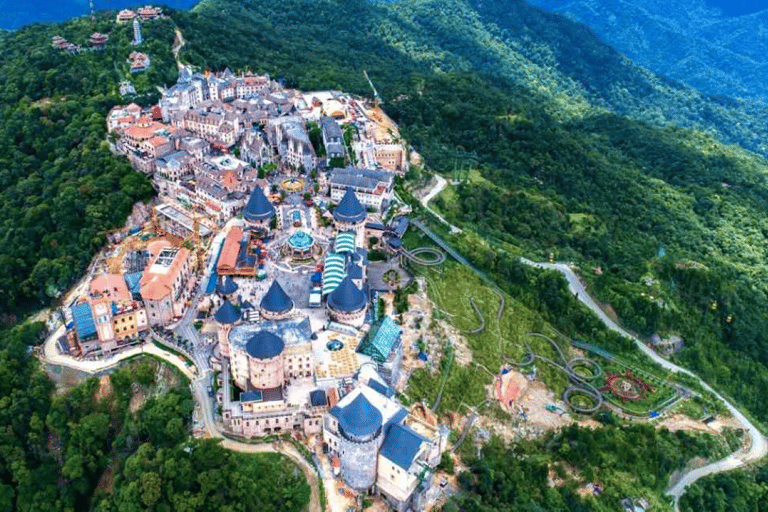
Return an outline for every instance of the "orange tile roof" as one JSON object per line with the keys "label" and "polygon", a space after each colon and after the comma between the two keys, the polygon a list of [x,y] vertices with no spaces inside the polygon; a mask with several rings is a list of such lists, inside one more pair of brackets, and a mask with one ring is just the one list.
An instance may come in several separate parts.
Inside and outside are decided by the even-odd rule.
{"label": "orange tile roof", "polygon": [[222,185],[230,189],[235,187],[239,184],[237,179],[232,172],[227,172],[227,173],[221,181]]}
{"label": "orange tile roof", "polygon": [[158,131],[164,128],[162,124],[153,122],[148,125],[141,123],[133,125],[125,130],[125,134],[133,139],[142,140],[150,139]]}
{"label": "orange tile roof", "polygon": [[232,269],[236,268],[237,258],[240,248],[240,241],[242,240],[243,232],[240,227],[234,226],[230,230],[225,240],[224,246],[222,250],[218,261],[217,268],[227,268]]}
{"label": "orange tile roof", "polygon": [[168,143],[168,139],[162,136],[155,136],[153,137],[147,141],[147,143],[156,148],[165,144]]}
{"label": "orange tile roof", "polygon": [[172,262],[165,273],[152,273],[151,269],[163,249],[171,246],[169,242],[162,241],[150,244],[150,251],[154,253],[152,260],[148,264],[140,282],[141,288],[140,293],[145,300],[160,300],[171,294],[173,289],[172,284],[181,271],[184,263],[189,257],[190,251],[183,247],[179,249]]}
{"label": "orange tile roof", "polygon": [[122,276],[117,274],[103,274],[93,279],[90,286],[90,291],[92,295],[104,294],[110,300],[116,302],[130,301],[132,297]]}

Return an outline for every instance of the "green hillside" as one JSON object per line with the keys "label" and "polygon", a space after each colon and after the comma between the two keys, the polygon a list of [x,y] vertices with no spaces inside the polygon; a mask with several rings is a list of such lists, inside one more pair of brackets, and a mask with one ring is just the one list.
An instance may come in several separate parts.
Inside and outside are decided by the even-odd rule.
{"label": "green hillside", "polygon": [[[509,242],[531,257],[544,258],[551,252],[582,263],[587,277],[597,265],[605,271],[593,284],[598,295],[611,303],[625,324],[643,334],[679,332],[688,343],[679,359],[731,394],[766,421],[768,409],[757,397],[768,388],[766,320],[762,313],[768,300],[768,268],[765,263],[766,162],[763,158],[718,141],[727,135],[684,130],[670,121],[682,117],[682,125],[702,127],[720,116],[740,116],[738,109],[713,103],[698,92],[660,80],[634,66],[575,24],[516,1],[483,4],[481,11],[466,2],[413,1],[371,5],[363,2],[315,2],[312,10],[302,9],[300,0],[278,7],[254,2],[234,5],[214,0],[204,3],[178,21],[189,41],[182,57],[202,67],[231,66],[269,72],[303,88],[331,86],[366,93],[362,70],[366,68],[405,135],[433,168],[447,172],[456,167],[476,166],[488,181],[456,188],[452,201],[436,203],[451,220],[490,239]],[[508,263],[498,254],[478,251],[482,259],[476,262],[505,280],[513,280]],[[630,115],[622,116],[608,109],[613,102]],[[712,115],[695,115],[697,103]],[[752,132],[741,122],[744,138]],[[360,23],[351,27],[346,20],[355,18]],[[654,112],[659,122],[646,121]]]}
{"label": "green hillside", "polygon": [[[766,135],[765,114],[728,98],[714,99],[638,68],[580,26],[517,1],[407,0],[391,3],[321,0],[261,1],[205,0],[192,12],[171,12],[171,19],[144,28],[153,62],[151,72],[135,80],[143,105],[156,100],[155,86],[176,81],[176,66],[170,51],[175,24],[187,40],[180,59],[202,68],[265,71],[301,89],[334,88],[370,95],[362,70],[367,70],[406,139],[424,156],[429,167],[449,176],[456,169],[472,169],[473,182],[450,187],[434,204],[465,232],[451,241],[516,299],[567,335],[589,337],[602,333],[595,319],[585,315],[557,275],[523,268],[516,256],[545,259],[549,256],[577,262],[599,296],[613,306],[623,323],[642,334],[679,332],[687,346],[677,358],[738,401],[764,424],[768,423],[768,406],[758,398],[768,391],[768,287],[765,159],[735,144],[761,151]],[[113,105],[125,101],[116,93],[130,46],[128,28],[115,27],[107,17],[52,26],[35,25],[0,37],[0,311],[4,321],[54,300],[80,275],[109,230],[123,223],[133,201],[152,195],[148,183],[109,150],[103,117]],[[555,437],[527,446],[513,458],[504,447],[490,446],[489,461],[470,459],[472,472],[461,483],[473,492],[462,503],[463,510],[488,510],[547,505],[572,510],[598,510],[564,490],[544,493],[548,458],[535,456],[556,450],[564,466],[583,460],[589,446],[606,444],[603,432],[569,431],[569,448]],[[661,496],[670,472],[692,456],[710,452],[684,435],[660,434],[663,444],[643,428],[630,430],[611,452],[637,446],[634,462],[659,460],[657,474],[643,473],[644,485]],[[68,56],[50,47],[53,34],[81,43],[95,30],[110,33],[109,50]],[[37,461],[40,442],[27,446],[22,441],[27,425],[41,423],[27,415],[10,445],[23,444],[19,457]],[[8,470],[13,460],[0,466],[3,484],[18,489],[20,477],[31,487],[34,478]],[[33,369],[18,341],[6,350],[31,376]],[[86,500],[95,483],[95,472],[81,477],[78,499]],[[538,494],[516,498],[534,471]],[[25,382],[10,382],[3,397],[24,389]],[[57,479],[54,462],[46,461],[49,481]],[[49,413],[42,388],[38,416]],[[139,465],[154,455],[143,452],[133,459]],[[168,453],[150,462],[159,463],[180,454]],[[620,458],[592,462],[622,465]],[[129,486],[122,496],[132,501]],[[496,485],[507,493],[498,498]]]}

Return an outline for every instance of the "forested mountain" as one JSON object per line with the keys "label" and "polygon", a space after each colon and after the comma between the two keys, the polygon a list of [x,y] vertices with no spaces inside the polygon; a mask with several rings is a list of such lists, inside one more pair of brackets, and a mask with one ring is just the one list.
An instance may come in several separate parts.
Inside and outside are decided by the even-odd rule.
{"label": "forested mountain", "polygon": [[2,332],[0,336],[0,417],[4,432],[0,439],[0,509],[7,511],[41,512],[167,510],[303,511],[309,499],[309,487],[301,474],[290,461],[276,453],[257,457],[229,452],[213,440],[189,439],[190,421],[194,403],[185,376],[148,357],[127,363],[103,380],[93,377],[66,393],[58,393],[30,350],[30,345],[39,344],[44,324],[38,322]]}
{"label": "forested mountain", "polygon": [[[604,271],[594,282],[595,291],[615,308],[623,322],[642,334],[677,332],[685,337],[688,346],[678,358],[733,395],[765,422],[768,408],[758,397],[768,388],[768,322],[762,312],[768,307],[768,269],[766,265],[766,163],[763,158],[717,140],[727,136],[714,125],[731,126],[747,138],[763,129],[763,121],[744,122],[739,102],[719,102],[681,85],[660,79],[629,62],[578,25],[515,0],[496,2],[405,0],[396,3],[314,2],[311,11],[299,0],[277,6],[255,1],[239,3],[206,0],[189,15],[176,18],[188,41],[182,58],[204,68],[247,68],[286,77],[287,83],[307,89],[330,86],[363,93],[369,90],[361,71],[367,70],[406,137],[438,172],[473,165],[484,179],[458,188],[452,198],[437,201],[450,220],[530,256],[545,259],[549,253],[581,262],[588,278],[596,266]],[[478,264],[512,282],[517,269],[510,259],[467,240],[459,242]],[[681,128],[709,124],[713,136]],[[558,311],[554,318],[567,318],[567,311]],[[713,121],[733,117],[733,124]]]}
{"label": "forested mountain", "polygon": [[[730,143],[765,152],[766,112],[740,100],[712,97],[646,71],[600,41],[585,27],[517,0],[400,0],[393,3],[310,0],[205,0],[191,12],[171,12],[171,18],[143,28],[152,59],[151,71],[134,79],[144,105],[156,99],[155,86],[176,81],[176,66],[170,51],[175,26],[187,40],[180,59],[204,69],[249,69],[285,79],[286,85],[307,89],[332,87],[370,95],[363,73],[366,69],[405,136],[438,173],[472,166],[476,178],[439,196],[436,204],[450,220],[463,226],[466,235],[450,240],[515,296],[541,309],[552,323],[588,339],[594,328],[579,320],[573,300],[555,278],[540,280],[516,261],[518,254],[541,260],[550,255],[578,262],[598,295],[613,306],[623,323],[643,334],[676,332],[684,336],[687,347],[677,358],[738,401],[763,423],[768,422],[768,405],[759,398],[768,391],[768,253],[766,159]],[[109,150],[103,118],[112,105],[124,101],[117,93],[130,41],[129,27],[115,27],[110,13],[93,22],[83,19],[55,26],[33,26],[0,37],[0,311],[9,317],[51,302],[80,274],[109,231],[123,222],[133,201],[151,196],[149,183]],[[464,486],[473,491],[464,504],[467,510],[509,509],[515,499],[517,473],[497,477],[508,493],[498,499],[490,483],[506,454],[486,464],[476,460]],[[95,30],[110,33],[108,50],[71,56],[50,48],[52,34],[82,43]],[[37,426],[51,407],[42,398],[50,388],[33,389],[36,403],[8,411],[39,411],[37,421],[28,413],[18,432]],[[135,463],[151,467],[182,455],[173,450],[158,454],[148,448],[133,455]],[[530,506],[581,502],[564,495],[519,502]],[[123,497],[130,501],[136,474],[126,472]],[[87,493],[94,481],[87,474],[71,493]],[[600,437],[575,432],[573,438],[588,447]],[[35,460],[41,444],[22,446],[22,455]],[[13,343],[7,357],[26,361],[19,343]],[[42,466],[49,480],[59,478],[54,466]],[[543,464],[520,464],[541,476]]]}
{"label": "forested mountain", "polygon": [[768,26],[768,5],[763,4],[763,11],[739,16],[726,16],[719,9],[708,6],[706,0],[689,0],[678,2],[655,0],[528,0],[532,4],[563,15],[590,28],[604,41],[618,49],[630,58],[654,71],[716,95],[747,97],[768,101],[768,85],[765,80],[768,69],[768,41],[765,36]]}

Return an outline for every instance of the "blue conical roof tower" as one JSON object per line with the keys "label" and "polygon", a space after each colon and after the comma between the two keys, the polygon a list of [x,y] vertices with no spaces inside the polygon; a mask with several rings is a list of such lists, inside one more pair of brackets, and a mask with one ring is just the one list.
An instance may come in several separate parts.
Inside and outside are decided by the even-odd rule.
{"label": "blue conical roof tower", "polygon": [[267,331],[259,331],[250,338],[246,344],[245,348],[247,353],[252,357],[259,359],[270,359],[282,353],[285,345],[282,339],[277,335]]}
{"label": "blue conical roof tower", "polygon": [[271,285],[268,291],[264,296],[260,304],[261,308],[272,313],[281,314],[288,312],[293,308],[293,302],[281,286],[277,280],[274,280]]}
{"label": "blue conical roof tower", "polygon": [[336,207],[333,212],[334,219],[339,222],[358,223],[363,221],[367,215],[365,210],[357,198],[352,188],[347,188],[346,192],[339,203]]}
{"label": "blue conical roof tower", "polygon": [[383,418],[381,412],[368,401],[368,400],[361,392],[350,404],[343,408],[339,415],[339,424],[343,432],[348,436],[353,436],[359,438],[369,436],[376,433],[382,426],[382,422]]}
{"label": "blue conical roof tower", "polygon": [[214,316],[215,320],[220,324],[233,324],[240,320],[240,315],[236,308],[235,308],[227,299],[217,311]]}
{"label": "blue conical roof tower", "polygon": [[348,275],[341,282],[337,288],[328,295],[328,305],[334,310],[342,312],[353,312],[362,309],[366,303],[366,299],[364,293],[357,287]]}
{"label": "blue conical roof tower", "polygon": [[228,295],[232,294],[238,290],[238,286],[230,276],[226,276],[218,283],[216,287],[216,291],[220,294],[224,295]]}
{"label": "blue conical roof tower", "polygon": [[251,222],[269,221],[275,214],[275,208],[268,200],[261,188],[262,187],[256,186],[253,191],[243,211],[243,216],[246,221]]}

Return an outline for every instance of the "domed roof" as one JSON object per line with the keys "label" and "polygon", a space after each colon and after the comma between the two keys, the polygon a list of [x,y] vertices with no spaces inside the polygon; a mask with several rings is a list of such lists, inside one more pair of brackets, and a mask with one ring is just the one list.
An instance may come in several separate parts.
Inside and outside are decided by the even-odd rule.
{"label": "domed roof", "polygon": [[328,304],[330,308],[337,311],[348,312],[358,311],[364,307],[366,303],[366,299],[363,293],[353,282],[348,275],[341,282],[337,288],[328,295]]}
{"label": "domed roof", "polygon": [[273,205],[268,200],[259,186],[256,186],[253,191],[243,211],[243,216],[246,221],[255,222],[269,220],[275,215],[275,210]]}
{"label": "domed roof", "polygon": [[259,359],[270,359],[280,354],[283,350],[285,345],[283,341],[279,336],[267,331],[259,331],[248,340],[245,347],[248,354],[252,357]]}
{"label": "domed roof", "polygon": [[339,203],[333,211],[334,220],[344,222],[357,223],[363,221],[366,216],[366,211],[360,203],[351,187],[346,192]]}
{"label": "domed roof", "polygon": [[214,316],[216,321],[221,324],[234,324],[240,319],[240,315],[236,308],[235,308],[227,299],[217,311]]}
{"label": "domed roof", "polygon": [[225,295],[229,295],[235,292],[239,287],[230,276],[226,276],[217,284],[216,291],[220,294]]}
{"label": "domed roof", "polygon": [[345,433],[359,437],[367,436],[375,433],[382,425],[382,415],[380,411],[372,405],[361,392],[351,403],[341,410],[339,417],[339,423],[342,429]]}
{"label": "domed roof", "polygon": [[275,313],[283,313],[287,312],[293,308],[293,302],[276,279],[272,283],[268,291],[261,300],[260,307],[267,311]]}

